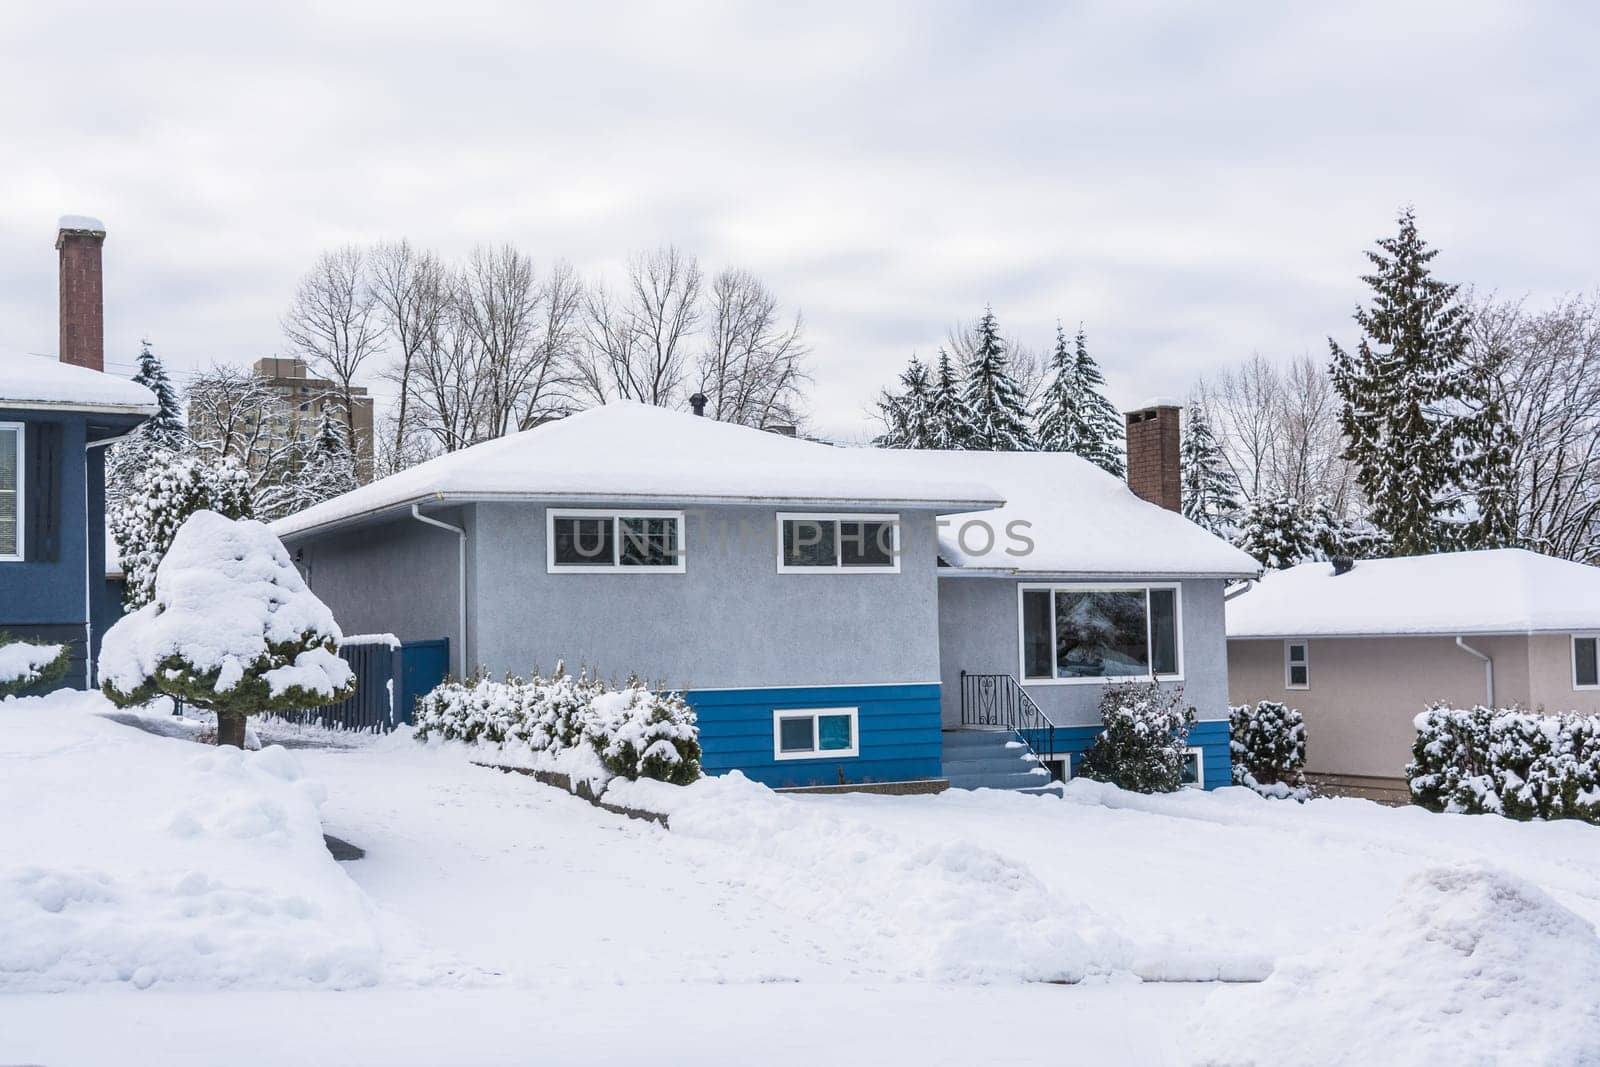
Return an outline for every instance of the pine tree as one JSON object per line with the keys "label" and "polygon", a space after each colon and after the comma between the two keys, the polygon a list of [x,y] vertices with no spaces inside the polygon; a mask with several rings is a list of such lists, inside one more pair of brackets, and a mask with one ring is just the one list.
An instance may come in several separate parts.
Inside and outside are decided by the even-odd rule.
{"label": "pine tree", "polygon": [[152,350],[148,339],[141,341],[142,347],[133,381],[148,388],[156,395],[159,411],[140,427],[141,435],[156,448],[167,451],[177,451],[187,439],[176,392],[161,361]]}
{"label": "pine tree", "polygon": [[951,358],[946,350],[940,348],[935,378],[931,384],[928,407],[928,447],[947,450],[973,448],[976,435]]}
{"label": "pine tree", "polygon": [[1125,425],[1122,415],[1104,394],[1104,378],[1097,363],[1088,352],[1085,333],[1081,324],[1074,338],[1074,355],[1075,371],[1087,402],[1085,416],[1087,430],[1093,443],[1091,452],[1084,456],[1118,478],[1125,477]]}
{"label": "pine tree", "polygon": [[[1471,366],[1468,355],[1468,310],[1457,301],[1457,286],[1433,279],[1427,266],[1437,254],[1418,235],[1412,210],[1400,214],[1398,235],[1377,241],[1378,249],[1365,253],[1376,269],[1362,279],[1372,290],[1371,308],[1358,308],[1354,317],[1363,334],[1354,353],[1348,353],[1330,338],[1332,381],[1342,401],[1341,421],[1346,439],[1346,457],[1356,465],[1357,481],[1370,504],[1373,523],[1392,539],[1395,555],[1416,555],[1468,543],[1492,545],[1509,539],[1509,434],[1502,412],[1489,396],[1486,377]],[[1476,504],[1465,520],[1459,518],[1475,489],[1482,489],[1487,510]]]}
{"label": "pine tree", "polygon": [[901,388],[899,393],[883,392],[878,401],[880,416],[886,427],[885,432],[873,441],[876,447],[886,448],[922,449],[935,447],[932,414],[932,386],[927,365],[914,355],[899,380]]}
{"label": "pine tree", "polygon": [[1198,401],[1192,401],[1188,409],[1180,454],[1183,515],[1211,532],[1226,532],[1235,522],[1239,506],[1233,478],[1228,470],[1221,450],[1210,427],[1204,408]]}
{"label": "pine tree", "polygon": [[303,506],[309,506],[357,488],[359,484],[354,453],[349,444],[345,420],[339,405],[325,402],[321,408],[319,426],[312,451],[298,477],[304,487],[306,499]]}
{"label": "pine tree", "polygon": [[1262,495],[1250,503],[1237,545],[1269,569],[1285,569],[1314,558],[1317,548],[1314,529],[1310,518],[1295,499],[1283,493]]}
{"label": "pine tree", "polygon": [[1073,452],[1121,478],[1125,473],[1122,444],[1122,419],[1117,410],[1104,395],[1104,379],[1097,364],[1088,353],[1085,336],[1081,328],[1070,348],[1063,329],[1058,322],[1056,342],[1051,359],[1051,381],[1041,405],[1039,428],[1039,447],[1043,450]]}
{"label": "pine tree", "polygon": [[148,604],[153,596],[157,570],[184,521],[197,511],[210,510],[231,518],[245,518],[254,514],[249,473],[230,457],[211,458],[155,452],[123,501],[108,517],[108,524],[122,553],[125,578],[123,603],[130,612]]}
{"label": "pine tree", "polygon": [[1035,448],[1025,400],[1020,386],[1009,375],[1005,344],[999,333],[996,319],[991,309],[987,309],[976,327],[973,357],[967,368],[967,379],[963,393],[964,404],[973,429],[971,448],[994,451],[1029,451]]}

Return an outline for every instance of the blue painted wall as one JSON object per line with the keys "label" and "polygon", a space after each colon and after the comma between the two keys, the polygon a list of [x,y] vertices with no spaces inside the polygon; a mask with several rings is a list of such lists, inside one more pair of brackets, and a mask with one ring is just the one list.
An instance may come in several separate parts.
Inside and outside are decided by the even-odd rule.
{"label": "blue painted wall", "polygon": [[[698,716],[704,771],[712,775],[738,769],[751,778],[773,787],[850,784],[903,781],[941,777],[940,685],[925,684],[782,688],[734,690],[693,690],[684,695]],[[857,707],[860,755],[841,759],[833,756],[781,761],[774,759],[774,709]]]}
{"label": "blue painted wall", "polygon": [[[1189,734],[1188,746],[1202,749],[1204,787],[1208,790],[1231,785],[1231,756],[1229,746],[1229,723],[1225,720],[1204,720],[1196,723]],[[1092,747],[1101,727],[1095,726],[1057,727],[1054,735],[1056,755],[1068,754],[1071,758],[1073,774],[1077,775],[1082,754]]]}

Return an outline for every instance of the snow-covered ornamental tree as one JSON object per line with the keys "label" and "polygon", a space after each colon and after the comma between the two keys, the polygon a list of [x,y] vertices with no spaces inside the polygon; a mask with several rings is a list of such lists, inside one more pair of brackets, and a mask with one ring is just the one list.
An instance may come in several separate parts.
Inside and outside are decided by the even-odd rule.
{"label": "snow-covered ornamental tree", "polygon": [[122,555],[125,576],[124,605],[130,612],[151,602],[157,570],[185,519],[204,509],[235,519],[253,516],[253,502],[249,474],[233,459],[159,452],[151,454],[145,467],[125,494],[124,501],[108,516],[108,524]]}
{"label": "snow-covered ornamental tree", "polygon": [[1182,689],[1149,682],[1131,682],[1109,686],[1100,704],[1104,727],[1083,759],[1078,772],[1083,777],[1111,783],[1127,790],[1143,793],[1174,792],[1183,786],[1182,775],[1187,756],[1187,737],[1197,718],[1193,707],[1181,707]]}
{"label": "snow-covered ornamental tree", "polygon": [[1413,802],[1438,812],[1497,813],[1516,819],[1577,818],[1600,824],[1600,716],[1569,713],[1554,715],[1531,713],[1520,708],[1498,709],[1455,709],[1439,704],[1416,719],[1418,734],[1406,771]]}
{"label": "snow-covered ornamental tree", "polygon": [[65,675],[69,662],[69,648],[63,644],[41,644],[19,640],[4,632],[0,632],[0,697],[19,695],[35,687],[42,687],[58,680]]}
{"label": "snow-covered ornamental tree", "polygon": [[1230,708],[1230,745],[1233,782],[1268,797],[1304,800],[1310,797],[1303,772],[1306,743],[1306,731],[1302,713],[1279,702],[1264,700],[1253,706],[1247,704]]}
{"label": "snow-covered ornamental tree", "polygon": [[243,747],[246,717],[253,713],[311,708],[341,701],[355,692],[352,668],[336,653],[341,635],[330,610],[307,588],[280,541],[260,521],[231,519],[210,511],[198,511],[184,522],[156,571],[152,601],[115,624],[105,635],[98,664],[104,693],[119,706],[139,705],[163,693],[218,714],[217,743]]}

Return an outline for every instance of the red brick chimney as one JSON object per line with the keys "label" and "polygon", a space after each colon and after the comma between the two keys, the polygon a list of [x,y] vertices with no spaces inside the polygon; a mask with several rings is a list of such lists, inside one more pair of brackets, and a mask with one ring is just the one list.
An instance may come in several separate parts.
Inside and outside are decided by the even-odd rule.
{"label": "red brick chimney", "polygon": [[1145,500],[1176,512],[1181,511],[1180,434],[1181,406],[1174,402],[1159,400],[1125,414],[1126,423],[1128,484],[1135,494]]}
{"label": "red brick chimney", "polygon": [[59,255],[59,361],[100,371],[104,371],[104,337],[102,263],[101,248],[106,236],[105,226],[100,220],[85,216],[70,215],[59,218],[56,245]]}

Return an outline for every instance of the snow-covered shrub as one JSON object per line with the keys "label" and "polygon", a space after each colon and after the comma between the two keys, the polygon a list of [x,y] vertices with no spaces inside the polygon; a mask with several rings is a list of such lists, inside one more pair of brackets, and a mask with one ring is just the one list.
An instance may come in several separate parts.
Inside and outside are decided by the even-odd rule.
{"label": "snow-covered shrub", "polygon": [[556,755],[583,748],[591,749],[609,773],[630,779],[647,778],[683,785],[700,777],[698,731],[693,711],[679,695],[658,693],[632,681],[617,690],[583,673],[568,676],[559,665],[553,675],[497,681],[481,676],[465,681],[448,680],[418,700],[414,720],[414,736],[420,741],[434,739],[495,746],[521,744],[534,751]]}
{"label": "snow-covered shrub", "polygon": [[1100,704],[1104,727],[1083,759],[1078,773],[1083,777],[1108,782],[1128,790],[1143,793],[1173,792],[1182,787],[1182,773],[1187,754],[1187,737],[1197,718],[1193,707],[1181,707],[1182,689],[1149,682],[1131,682],[1108,687]]}
{"label": "snow-covered shrub", "polygon": [[218,743],[243,747],[246,715],[266,711],[297,710],[339,702],[354,693],[355,681],[350,665],[336,653],[340,634],[330,610],[308,589],[280,541],[260,521],[231,519],[204,509],[192,515],[178,531],[155,574],[153,601],[117,622],[104,637],[99,662],[103,691],[118,706],[136,705],[164,693],[218,714]]}
{"label": "snow-covered shrub", "polygon": [[1303,773],[1305,759],[1306,731],[1302,713],[1280,702],[1264,700],[1253,706],[1247,704],[1230,708],[1230,747],[1233,782],[1251,789],[1263,796],[1304,800],[1310,796]]}
{"label": "snow-covered shrub", "polygon": [[1417,718],[1417,737],[1407,772],[1413,802],[1435,811],[1474,813],[1493,812],[1517,819],[1577,818],[1600,824],[1600,716],[1571,713],[1551,715],[1528,712],[1520,708],[1498,709],[1453,709],[1439,704]]}
{"label": "snow-covered shrub", "polygon": [[65,676],[69,660],[69,647],[61,644],[39,644],[19,640],[4,632],[0,632],[0,697],[16,695],[36,686],[45,686]]}
{"label": "snow-covered shrub", "polygon": [[130,612],[149,603],[154,595],[157,569],[185,521],[199,510],[208,510],[236,520],[254,515],[249,473],[233,459],[155,452],[116,508],[107,517],[108,526],[120,549],[125,576],[124,605]]}

